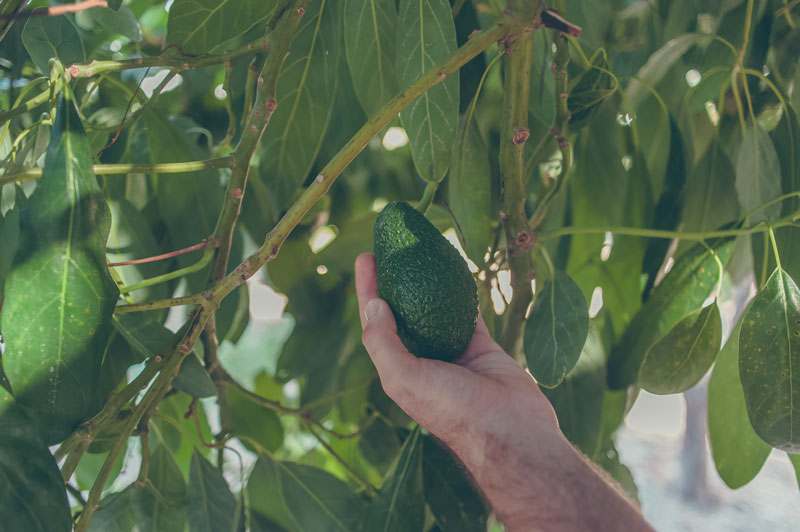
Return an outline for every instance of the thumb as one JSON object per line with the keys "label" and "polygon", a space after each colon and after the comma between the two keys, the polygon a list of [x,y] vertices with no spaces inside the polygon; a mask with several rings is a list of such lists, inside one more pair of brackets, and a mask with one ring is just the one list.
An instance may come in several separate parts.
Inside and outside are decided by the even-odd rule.
{"label": "thumb", "polygon": [[384,300],[377,298],[372,298],[364,306],[363,311],[364,325],[362,337],[362,341],[378,372],[384,389],[391,388],[394,383],[403,382],[408,382],[418,370],[417,368],[419,359],[410,353],[397,335],[397,328],[395,319],[390,307]]}

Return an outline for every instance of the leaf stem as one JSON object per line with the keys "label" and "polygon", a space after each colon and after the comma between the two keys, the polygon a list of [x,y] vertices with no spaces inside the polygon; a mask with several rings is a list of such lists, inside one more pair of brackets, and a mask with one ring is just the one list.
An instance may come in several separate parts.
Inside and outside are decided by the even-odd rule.
{"label": "leaf stem", "polygon": [[772,248],[775,258],[777,268],[782,270],[782,267],[779,254],[777,243],[774,235],[774,231],[772,225],[768,229],[769,238],[771,243]]}
{"label": "leaf stem", "polygon": [[[156,173],[163,174],[192,172],[206,169],[225,168],[230,167],[232,161],[230,157],[222,157],[207,160],[171,163],[149,164],[95,164],[92,169],[96,175],[106,175],[140,173]],[[10,171],[0,178],[0,186],[17,181],[24,181],[41,178],[43,170],[42,168],[25,167],[7,163],[0,163],[0,168],[6,168]]]}
{"label": "leaf stem", "polygon": [[210,263],[214,254],[214,248],[207,246],[201,258],[196,263],[186,267],[154,277],[146,279],[138,283],[132,285],[119,287],[120,293],[128,293],[135,290],[158,284],[177,278],[202,270],[206,265]]}
{"label": "leaf stem", "polygon": [[428,182],[424,190],[423,195],[416,207],[416,209],[423,214],[425,214],[432,202],[434,198],[436,192],[438,188],[438,183],[434,182]]}

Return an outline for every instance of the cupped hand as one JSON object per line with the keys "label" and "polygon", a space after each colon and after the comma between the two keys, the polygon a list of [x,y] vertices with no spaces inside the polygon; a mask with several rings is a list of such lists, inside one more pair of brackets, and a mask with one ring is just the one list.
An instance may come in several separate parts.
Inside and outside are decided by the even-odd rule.
{"label": "cupped hand", "polygon": [[397,335],[395,319],[387,303],[378,297],[375,260],[373,254],[365,253],[358,257],[355,264],[356,285],[363,331],[362,340],[378,372],[384,391],[411,417],[450,447],[466,461],[480,460],[488,436],[511,435],[518,432],[521,424],[541,425],[550,428],[558,427],[554,411],[529,374],[518,365],[491,337],[480,315],[476,330],[464,353],[452,363],[416,357],[407,350]]}

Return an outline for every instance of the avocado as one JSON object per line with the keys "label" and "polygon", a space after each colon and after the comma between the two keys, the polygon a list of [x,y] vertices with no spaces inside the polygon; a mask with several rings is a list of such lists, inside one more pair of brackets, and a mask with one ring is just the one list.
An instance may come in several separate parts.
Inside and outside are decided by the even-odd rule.
{"label": "avocado", "polygon": [[475,331],[478,312],[478,300],[475,282],[462,256],[422,214],[405,202],[390,202],[379,215],[374,225],[374,252],[376,261],[378,294],[388,303],[396,318],[398,335],[408,350],[419,357],[452,361],[462,354]]}

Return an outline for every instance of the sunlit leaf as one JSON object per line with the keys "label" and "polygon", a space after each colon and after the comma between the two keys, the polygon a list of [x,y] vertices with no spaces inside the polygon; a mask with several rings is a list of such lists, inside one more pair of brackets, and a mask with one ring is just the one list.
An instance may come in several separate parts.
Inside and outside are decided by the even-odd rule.
{"label": "sunlit leaf", "polygon": [[720,239],[710,243],[710,249],[703,245],[696,244],[677,259],[669,272],[654,290],[649,298],[632,320],[618,344],[612,349],[608,367],[608,384],[613,389],[623,389],[636,381],[642,361],[648,349],[669,331],[684,317],[691,312],[700,308],[719,280],[721,273],[715,258],[715,254],[723,266],[727,263],[733,249],[734,239]]}
{"label": "sunlit leaf", "polygon": [[111,316],[118,291],[108,272],[105,260],[105,244],[110,222],[107,205],[92,170],[92,158],[80,119],[68,90],[60,97],[42,177],[20,216],[20,244],[12,269],[6,279],[3,313],[3,332],[6,344],[2,365],[18,401],[42,430],[45,442],[51,444],[62,440],[83,420],[96,387],[111,322]]}
{"label": "sunlit leaf", "polygon": [[754,430],[761,438],[772,446],[791,453],[800,452],[800,375],[794,372],[800,365],[800,290],[792,278],[783,269],[777,268],[766,284],[756,296],[743,317],[739,341],[739,370],[748,414]]}
{"label": "sunlit leaf", "polygon": [[638,382],[643,389],[656,394],[670,394],[683,392],[696,384],[710,368],[720,348],[722,331],[722,325],[718,307],[715,303],[704,308],[693,311],[676,323],[674,327],[647,350],[639,371]]}

